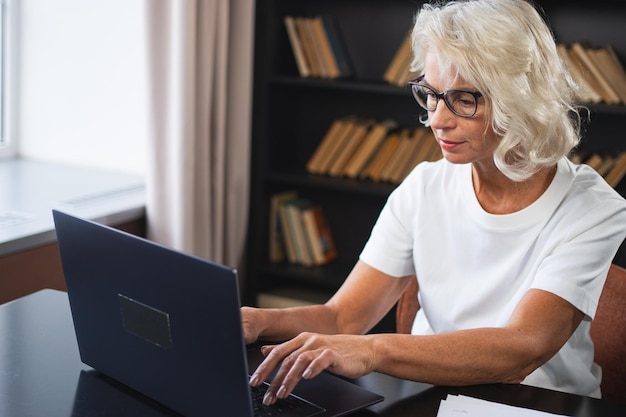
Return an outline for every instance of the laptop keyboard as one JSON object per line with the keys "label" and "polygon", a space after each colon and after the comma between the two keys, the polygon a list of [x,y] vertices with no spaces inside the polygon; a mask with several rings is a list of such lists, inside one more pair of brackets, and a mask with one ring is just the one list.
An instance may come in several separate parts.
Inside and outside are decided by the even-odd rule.
{"label": "laptop keyboard", "polygon": [[253,409],[254,413],[254,417],[310,417],[322,413],[324,409],[308,402],[294,395],[290,395],[285,399],[279,399],[273,406],[266,406],[262,404],[263,398],[269,385],[266,383],[256,387],[251,387]]}

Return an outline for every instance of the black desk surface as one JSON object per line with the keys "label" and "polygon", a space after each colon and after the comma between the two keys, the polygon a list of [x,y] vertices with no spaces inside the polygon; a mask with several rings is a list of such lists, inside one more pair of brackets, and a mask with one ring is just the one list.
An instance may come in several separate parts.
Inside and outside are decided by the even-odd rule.
{"label": "black desk surface", "polygon": [[[23,417],[115,416],[150,417],[177,415],[146,398],[101,375],[80,361],[66,293],[54,290],[44,290],[0,306],[0,416]],[[436,417],[440,400],[451,394],[462,394],[482,399],[572,416],[589,417],[626,416],[626,405],[567,394],[520,385],[491,385],[456,388],[432,386],[398,379],[375,373],[359,379],[355,382],[385,396],[386,400],[352,416],[356,417],[375,416],[400,417]]]}

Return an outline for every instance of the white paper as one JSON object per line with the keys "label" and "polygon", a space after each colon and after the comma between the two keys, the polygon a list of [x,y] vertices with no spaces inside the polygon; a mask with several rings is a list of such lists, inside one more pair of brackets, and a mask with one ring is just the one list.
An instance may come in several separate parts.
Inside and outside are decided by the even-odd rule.
{"label": "white paper", "polygon": [[563,416],[559,415],[520,407],[516,407],[460,395],[448,395],[446,399],[441,401],[437,417],[548,417]]}

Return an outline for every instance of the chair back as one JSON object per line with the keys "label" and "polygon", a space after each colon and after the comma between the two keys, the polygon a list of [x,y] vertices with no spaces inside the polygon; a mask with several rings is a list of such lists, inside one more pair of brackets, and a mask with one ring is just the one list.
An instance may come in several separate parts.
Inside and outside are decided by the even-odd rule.
{"label": "chair back", "polygon": [[[594,361],[602,367],[602,381],[601,385],[602,397],[609,400],[621,402],[626,402],[626,269],[612,263],[601,295],[595,318],[591,324],[590,332],[594,345]],[[413,279],[401,296],[396,307],[396,332],[410,334],[415,316],[420,307],[417,298],[418,285],[417,280]]]}
{"label": "chair back", "polygon": [[605,399],[622,402],[626,402],[626,269],[614,264],[610,267],[607,277],[599,302],[595,317],[591,324],[590,332],[594,345],[594,361],[602,367],[602,381],[601,385],[602,397]]}

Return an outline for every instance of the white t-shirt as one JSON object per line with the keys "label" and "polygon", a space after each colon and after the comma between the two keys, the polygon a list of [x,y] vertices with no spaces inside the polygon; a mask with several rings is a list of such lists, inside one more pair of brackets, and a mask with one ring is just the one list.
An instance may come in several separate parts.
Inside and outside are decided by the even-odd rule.
{"label": "white t-shirt", "polygon": [[593,363],[593,347],[589,334],[590,320],[594,317],[598,301],[610,263],[626,233],[626,201],[587,165],[576,165],[564,158],[559,161],[556,175],[545,193],[529,207],[511,214],[496,215],[485,212],[476,198],[472,184],[471,165],[454,165],[443,159],[437,162],[419,164],[389,197],[360,256],[365,263],[389,275],[399,277],[414,274],[418,276],[420,309],[413,325],[412,334],[435,334],[470,328],[505,326],[518,302],[530,288],[542,289],[562,297],[584,313],[586,317],[569,340],[555,356],[525,379],[524,383],[583,395],[600,396],[601,369]]}

